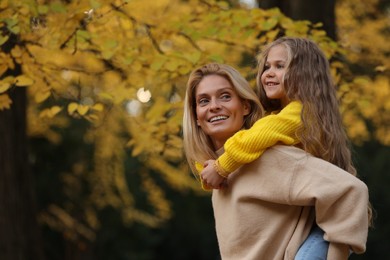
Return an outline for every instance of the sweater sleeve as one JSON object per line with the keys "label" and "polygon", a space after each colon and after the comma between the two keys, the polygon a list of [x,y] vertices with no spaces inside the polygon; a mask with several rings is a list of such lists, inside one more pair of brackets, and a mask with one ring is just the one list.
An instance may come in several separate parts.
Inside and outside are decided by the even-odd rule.
{"label": "sweater sleeve", "polygon": [[206,186],[202,179],[200,178],[200,174],[199,174],[204,168],[202,164],[198,162],[195,162],[195,167],[197,171],[197,179],[199,179],[201,186],[201,188],[205,191],[212,191],[212,189],[207,187]]}
{"label": "sweater sleeve", "polygon": [[368,189],[366,185],[356,177],[331,164],[315,158],[316,159],[304,160],[294,171],[294,180],[291,184],[290,189],[290,204],[310,206],[314,206],[317,224],[324,232],[324,239],[330,242],[328,254],[328,259],[347,259],[342,256],[349,252],[349,248],[357,254],[365,252],[368,230]]}
{"label": "sweater sleeve", "polygon": [[297,129],[301,126],[301,114],[302,106],[300,102],[294,101],[289,103],[286,107],[277,114],[272,114],[260,119],[249,129],[238,131],[235,135],[228,139],[224,146],[225,151],[218,159],[218,163],[224,172],[228,173],[232,172],[244,164],[250,163],[261,156],[266,149],[280,142],[289,145],[293,145],[299,143],[296,134]]}

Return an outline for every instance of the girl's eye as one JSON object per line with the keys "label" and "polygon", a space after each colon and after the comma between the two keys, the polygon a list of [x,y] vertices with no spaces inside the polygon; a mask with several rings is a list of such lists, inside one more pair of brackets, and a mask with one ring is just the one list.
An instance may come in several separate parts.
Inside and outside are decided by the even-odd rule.
{"label": "girl's eye", "polygon": [[279,64],[278,63],[277,68],[280,69],[284,68],[284,65],[283,64]]}
{"label": "girl's eye", "polygon": [[270,67],[268,64],[264,66],[264,71],[269,69]]}

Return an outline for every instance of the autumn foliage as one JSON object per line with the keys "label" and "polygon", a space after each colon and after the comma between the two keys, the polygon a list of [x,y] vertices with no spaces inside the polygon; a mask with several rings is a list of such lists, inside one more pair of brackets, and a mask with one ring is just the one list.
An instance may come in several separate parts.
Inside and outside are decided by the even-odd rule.
{"label": "autumn foliage", "polygon": [[[136,221],[155,227],[172,216],[172,210],[163,190],[149,171],[155,172],[172,187],[181,191],[192,190],[201,192],[183,159],[181,136],[182,104],[187,77],[191,70],[210,61],[229,63],[237,68],[254,84],[256,62],[255,57],[263,45],[282,35],[309,37],[318,43],[331,61],[333,75],[339,91],[345,123],[350,138],[358,144],[374,138],[385,144],[390,144],[389,118],[390,103],[389,60],[380,60],[380,53],[388,51],[385,44],[376,52],[372,52],[372,64],[375,69],[369,74],[355,74],[350,65],[361,61],[347,35],[352,39],[356,38],[350,24],[344,23],[345,37],[337,43],[328,38],[319,24],[311,24],[306,21],[293,21],[282,14],[276,9],[266,11],[259,9],[232,8],[227,2],[210,0],[163,0],[159,1],[127,0],[54,1],[2,0],[0,6],[1,45],[0,60],[0,111],[14,105],[9,93],[15,88],[27,88],[29,97],[28,118],[28,130],[31,137],[44,137],[54,144],[62,143],[61,130],[66,131],[74,120],[88,122],[88,127],[82,138],[85,144],[93,146],[92,168],[85,167],[82,159],[74,161],[72,172],[65,173],[63,178],[65,190],[81,179],[88,184],[89,193],[76,217],[72,214],[72,205],[52,205],[40,214],[42,221],[54,228],[68,231],[70,239],[80,236],[89,240],[94,240],[94,231],[100,227],[96,212],[106,207],[112,207],[120,211],[124,223]],[[134,195],[128,187],[126,178],[127,174],[138,174],[141,181],[140,188],[144,191],[151,210],[138,209]],[[144,166],[138,172],[126,172],[124,162],[128,157],[134,157]],[[361,48],[372,49],[367,43],[361,42]]]}

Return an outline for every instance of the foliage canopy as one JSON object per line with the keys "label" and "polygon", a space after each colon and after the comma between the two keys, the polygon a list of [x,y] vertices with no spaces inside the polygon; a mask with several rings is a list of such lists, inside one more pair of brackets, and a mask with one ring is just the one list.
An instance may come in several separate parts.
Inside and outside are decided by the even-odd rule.
{"label": "foliage canopy", "polygon": [[[9,109],[13,104],[8,94],[15,88],[26,87],[29,95],[28,122],[29,135],[33,137],[43,137],[55,144],[61,143],[63,131],[81,122],[88,122],[88,126],[83,133],[82,142],[93,147],[92,158],[79,158],[72,162],[72,170],[63,174],[64,191],[70,201],[61,205],[51,205],[41,215],[41,220],[50,226],[67,233],[69,238],[93,240],[100,223],[95,213],[109,206],[120,211],[125,223],[140,222],[150,226],[156,226],[170,218],[173,213],[159,181],[162,180],[179,191],[191,190],[200,192],[197,183],[188,172],[188,168],[183,161],[181,136],[182,104],[188,74],[196,67],[212,61],[228,63],[236,67],[254,84],[255,66],[255,57],[263,45],[282,35],[309,37],[318,43],[331,61],[332,72],[339,90],[344,118],[349,136],[358,144],[373,137],[385,144],[390,144],[389,118],[390,94],[388,71],[389,64],[385,61],[373,60],[377,67],[373,74],[355,77],[347,63],[359,62],[346,46],[339,45],[326,36],[320,24],[311,24],[306,21],[293,21],[275,9],[270,10],[233,8],[226,2],[210,0],[168,0],[154,1],[98,0],[62,1],[2,0],[0,7],[1,47],[0,58],[0,110]],[[128,175],[137,175],[140,179],[140,187],[150,208],[142,209],[138,207],[132,190],[128,184]],[[87,198],[80,202],[72,201],[72,192],[80,181],[88,184]],[[136,158],[141,167],[137,171],[125,169],[124,162],[131,157]],[[375,136],[370,136],[371,128]],[[158,173],[158,178],[150,172]]]}

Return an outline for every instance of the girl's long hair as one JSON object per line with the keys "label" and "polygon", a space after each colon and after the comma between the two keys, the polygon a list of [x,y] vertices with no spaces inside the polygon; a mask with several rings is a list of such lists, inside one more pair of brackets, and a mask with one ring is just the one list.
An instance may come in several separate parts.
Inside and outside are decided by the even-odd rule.
{"label": "girl's long hair", "polygon": [[204,161],[217,157],[210,139],[197,124],[196,105],[195,96],[197,87],[203,78],[209,75],[218,75],[228,80],[240,98],[247,101],[250,106],[250,113],[245,118],[244,124],[243,128],[250,128],[264,113],[257,95],[248,82],[237,70],[230,66],[225,64],[210,63],[194,70],[190,75],[187,83],[186,94],[184,104],[183,129],[183,140],[185,155],[193,173],[196,173],[195,162],[203,164]]}
{"label": "girl's long hair", "polygon": [[[296,100],[302,102],[302,111],[301,115],[302,123],[302,128],[298,131],[297,135],[302,145],[303,149],[316,157],[323,159],[341,168],[355,176],[357,175],[352,159],[350,146],[350,142],[343,126],[341,114],[339,108],[339,102],[336,93],[336,88],[331,76],[329,62],[326,57],[317,44],[310,40],[302,38],[282,37],[273,42],[265,48],[258,58],[257,90],[262,104],[267,113],[277,110],[282,108],[279,101],[268,99],[261,82],[261,77],[268,54],[271,48],[278,45],[284,46],[287,51],[287,69],[283,81],[286,94],[289,100]],[[370,202],[368,208],[369,224],[372,225],[372,208]]]}
{"label": "girl's long hair", "polygon": [[266,47],[259,58],[259,69],[257,79],[258,90],[261,102],[267,112],[281,109],[280,102],[267,98],[261,82],[261,77],[268,54],[271,48],[278,45],[282,45],[286,48],[288,56],[287,65],[287,69],[283,81],[286,94],[289,100],[296,100],[302,102],[302,112],[301,116],[303,125],[302,129],[297,133],[304,150],[317,157],[325,160],[347,171],[356,176],[356,172],[351,157],[350,143],[343,126],[342,119],[339,109],[339,103],[336,94],[336,89],[331,77],[329,63],[327,59],[316,43],[308,39],[300,38],[283,37],[275,41]]}

